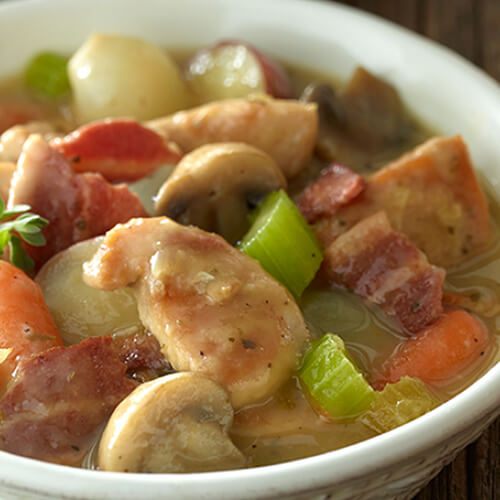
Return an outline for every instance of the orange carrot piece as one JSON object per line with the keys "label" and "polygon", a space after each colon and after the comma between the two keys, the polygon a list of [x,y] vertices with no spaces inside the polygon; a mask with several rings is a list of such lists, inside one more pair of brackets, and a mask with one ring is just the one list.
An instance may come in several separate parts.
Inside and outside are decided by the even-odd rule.
{"label": "orange carrot piece", "polygon": [[488,332],[484,326],[470,314],[461,310],[454,310],[446,313],[433,324],[399,346],[383,365],[380,373],[373,385],[380,390],[386,383],[396,383],[404,376],[416,377],[427,383],[436,384],[447,382],[469,366],[483,354],[488,346],[489,338]]}
{"label": "orange carrot piece", "polygon": [[5,360],[0,363],[0,397],[3,395],[14,371],[20,362],[51,348],[63,345],[60,335],[45,303],[40,287],[23,272],[8,262],[0,260],[0,349],[12,349]]}

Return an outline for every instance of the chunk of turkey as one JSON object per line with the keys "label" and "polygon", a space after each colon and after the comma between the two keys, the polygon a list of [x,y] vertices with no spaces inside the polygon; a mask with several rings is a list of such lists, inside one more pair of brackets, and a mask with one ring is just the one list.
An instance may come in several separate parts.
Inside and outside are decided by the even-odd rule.
{"label": "chunk of turkey", "polygon": [[158,338],[164,354],[176,370],[201,372],[214,379],[228,390],[235,408],[260,401],[271,395],[296,369],[299,357],[310,336],[299,308],[287,290],[263,270],[259,263],[232,247],[222,238],[194,227],[182,226],[165,217],[148,219],[134,219],[109,231],[95,256],[84,265],[84,279],[90,286],[110,290],[129,285],[133,287],[137,298],[140,317],[146,328]]}

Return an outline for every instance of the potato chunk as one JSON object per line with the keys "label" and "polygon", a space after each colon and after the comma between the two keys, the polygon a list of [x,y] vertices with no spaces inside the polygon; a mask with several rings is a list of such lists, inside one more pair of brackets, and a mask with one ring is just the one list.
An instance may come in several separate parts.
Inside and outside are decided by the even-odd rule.
{"label": "potato chunk", "polygon": [[99,237],[79,243],[56,255],[45,264],[38,274],[36,279],[42,290],[46,302],[64,341],[68,344],[75,344],[86,338],[111,334],[130,333],[142,331],[143,327],[138,315],[136,302],[133,293],[128,289],[124,288],[113,291],[101,291],[84,284],[82,277],[82,264],[96,252],[103,238]]}
{"label": "potato chunk", "polygon": [[142,40],[110,34],[95,34],[90,37],[73,56],[69,63],[69,77],[73,92],[75,111],[81,123],[108,117],[128,116],[141,120],[145,120],[171,113],[187,107],[188,103],[188,91],[178,68],[166,52]]}

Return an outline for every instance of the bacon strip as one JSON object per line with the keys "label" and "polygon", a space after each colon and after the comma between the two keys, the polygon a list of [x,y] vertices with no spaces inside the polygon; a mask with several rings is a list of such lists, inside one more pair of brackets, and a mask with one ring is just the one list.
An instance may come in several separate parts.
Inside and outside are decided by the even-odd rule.
{"label": "bacon strip", "polygon": [[91,338],[72,347],[54,348],[23,363],[12,386],[0,403],[0,446],[3,450],[24,456],[67,465],[79,465],[96,439],[101,426],[105,423],[115,408],[138,384],[125,376],[126,368],[113,349],[111,337]]}
{"label": "bacon strip", "polygon": [[393,317],[409,332],[417,332],[438,319],[442,312],[442,287],[445,275],[443,270],[429,264],[426,258],[406,236],[393,230],[386,215],[381,211],[360,222],[330,245],[325,251],[323,269],[330,282],[345,287],[371,303],[379,305],[389,316]]}
{"label": "bacon strip", "polygon": [[53,255],[75,243],[104,233],[118,223],[123,223],[134,217],[140,217],[148,215],[142,204],[136,195],[130,192],[126,185],[111,185],[98,174],[75,174],[66,159],[52,148],[39,135],[32,135],[26,142],[11,183],[8,206],[24,203],[29,204],[34,212],[48,219],[51,223],[42,231],[48,242],[44,247],[33,247],[27,246],[27,250],[38,268]]}
{"label": "bacon strip", "polygon": [[488,205],[475,173],[465,144],[460,136],[432,139],[383,168],[369,178],[363,195],[342,208],[332,217],[325,217],[316,223],[315,232],[325,246],[362,219],[379,210],[385,211],[394,229],[405,234],[424,253],[432,264],[447,267],[455,264],[486,246],[490,238],[490,229]]}
{"label": "bacon strip", "polygon": [[297,206],[310,225],[322,217],[334,215],[340,207],[347,204],[361,193],[365,186],[365,182],[362,177],[347,167],[340,164],[334,163],[322,171],[318,179],[307,186],[297,201]]}
{"label": "bacon strip", "polygon": [[51,145],[72,162],[73,169],[78,172],[97,172],[111,182],[122,181],[133,181],[141,178],[151,173],[159,167],[165,164],[177,163],[181,157],[175,145],[166,141],[162,136],[133,120],[115,119],[108,119],[83,126],[62,139],[57,138],[52,141]]}

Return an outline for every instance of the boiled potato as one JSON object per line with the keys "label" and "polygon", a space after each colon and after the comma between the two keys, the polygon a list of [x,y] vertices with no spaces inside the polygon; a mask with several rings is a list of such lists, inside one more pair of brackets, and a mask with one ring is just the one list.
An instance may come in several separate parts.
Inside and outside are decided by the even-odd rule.
{"label": "boiled potato", "polygon": [[175,63],[166,52],[142,40],[112,34],[94,34],[81,46],[69,61],[68,73],[72,89],[74,109],[80,122],[86,122],[107,117],[129,116],[142,121],[165,115],[187,107],[189,103],[188,89]]}
{"label": "boiled potato", "polygon": [[136,302],[132,292],[126,288],[113,291],[101,291],[90,287],[82,281],[82,263],[91,258],[98,248],[103,238],[99,237],[81,242],[56,255],[47,262],[37,275],[36,280],[42,289],[46,302],[64,341],[68,344],[76,344],[85,338],[113,334],[125,334],[138,332],[144,329],[139,319]]}
{"label": "boiled potato", "polygon": [[254,47],[246,43],[238,41],[226,41],[199,51],[190,59],[186,73],[186,77],[199,101],[206,102],[223,99],[240,98],[253,94],[267,93],[277,98],[289,98],[293,96],[292,84],[285,71],[280,64],[265,55]]}

